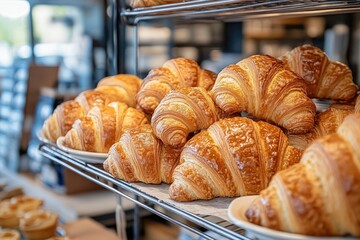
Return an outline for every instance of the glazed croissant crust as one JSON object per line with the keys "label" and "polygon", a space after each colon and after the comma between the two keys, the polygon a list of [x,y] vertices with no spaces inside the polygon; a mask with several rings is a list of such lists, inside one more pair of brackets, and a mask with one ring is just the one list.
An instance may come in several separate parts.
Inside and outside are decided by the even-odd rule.
{"label": "glazed croissant crust", "polygon": [[307,82],[307,92],[309,97],[314,98],[320,98],[335,99],[348,100],[354,97],[358,88],[353,82],[352,74],[350,68],[344,64],[340,63],[341,62],[330,61],[324,52],[318,48],[310,45],[304,45],[296,48],[282,56],[281,58],[289,69],[300,75]]}
{"label": "glazed croissant crust", "polygon": [[360,139],[360,114],[353,114],[346,117],[336,133],[325,136],[311,144],[304,153],[300,163],[280,172],[274,176],[268,188],[262,191],[245,213],[250,222],[274,229],[301,234],[327,236],[351,234],[355,236],[360,236]]}
{"label": "glazed croissant crust", "polygon": [[257,118],[267,120],[283,127],[292,133],[306,133],[314,127],[315,105],[306,94],[305,85],[304,81],[294,73],[286,69],[282,62],[268,55],[254,55],[233,65],[229,65],[219,73],[213,88],[211,92],[213,99],[219,107],[227,113],[240,112],[244,111]]}
{"label": "glazed croissant crust", "polygon": [[142,182],[150,184],[158,184],[162,182],[169,183],[173,182],[172,175],[175,167],[178,165],[181,148],[177,149],[165,145],[158,139],[155,136],[150,125],[144,123],[144,125],[136,127],[124,133],[118,142],[111,147],[108,158],[104,163],[104,169],[117,178],[130,182]]}
{"label": "glazed croissant crust", "polygon": [[125,103],[117,102],[113,102],[108,105],[101,107],[93,107],[86,116],[75,121],[71,130],[66,135],[64,141],[64,145],[70,148],[85,151],[104,153],[107,153],[112,145],[119,140],[123,132],[139,125],[147,123],[147,120],[144,113],[136,109],[128,107]]}
{"label": "glazed croissant crust", "polygon": [[208,93],[204,88],[196,87],[191,88],[184,88],[177,91],[173,90],[167,94],[156,109],[152,117],[151,122],[155,135],[162,140],[164,144],[173,146],[174,147],[181,147],[186,143],[188,134],[198,130],[205,129],[218,119],[216,107]]}
{"label": "glazed croissant crust", "polygon": [[175,58],[164,63],[163,66],[152,70],[143,81],[141,88],[136,98],[139,105],[142,110],[147,113],[152,114],[160,102],[170,90],[178,90],[187,87],[202,87],[208,90],[213,86],[216,78],[216,74],[210,71],[202,69],[199,66],[196,62],[190,59],[182,58]]}
{"label": "glazed croissant crust", "polygon": [[60,136],[65,136],[67,132],[71,129],[73,123],[78,119],[86,115],[90,108],[97,106],[101,107],[106,105],[112,102],[122,100],[121,96],[94,90],[88,90],[81,93],[77,96],[75,100],[67,101],[57,106],[52,115],[48,117],[45,121],[43,125],[42,131],[45,138],[55,143]]}
{"label": "glazed croissant crust", "polygon": [[289,140],[289,144],[303,150],[311,143],[316,139],[329,134],[335,133],[337,129],[347,115],[353,113],[353,110],[347,109],[343,109],[329,108],[329,109],[316,115],[316,120],[315,127],[309,132],[305,134],[293,135],[288,135]]}
{"label": "glazed croissant crust", "polygon": [[266,188],[272,177],[277,171],[287,168],[300,160],[302,151],[288,145],[287,138],[283,132],[277,127],[262,121],[256,122],[248,118],[242,117],[236,117],[219,120],[212,125],[207,129],[197,134],[186,143],[180,157],[180,165],[176,167],[173,176],[175,181],[170,185],[169,194],[171,198],[177,201],[189,201],[201,199],[211,199],[217,197],[232,197],[258,194],[262,189]]}

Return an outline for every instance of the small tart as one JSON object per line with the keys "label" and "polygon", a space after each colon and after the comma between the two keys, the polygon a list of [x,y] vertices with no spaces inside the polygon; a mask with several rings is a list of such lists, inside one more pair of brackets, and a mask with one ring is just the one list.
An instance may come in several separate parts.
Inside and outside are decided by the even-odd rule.
{"label": "small tart", "polygon": [[18,231],[10,229],[4,229],[0,231],[0,239],[3,240],[20,240],[20,233]]}
{"label": "small tart", "polygon": [[38,208],[43,204],[42,200],[27,196],[18,196],[10,199],[4,200],[0,202],[0,226],[3,227],[13,228],[18,227],[19,223],[19,218],[20,218],[27,212]]}
{"label": "small tart", "polygon": [[45,239],[54,236],[56,230],[58,219],[58,215],[49,211],[41,209],[37,209],[26,213],[20,220],[20,228],[24,233],[28,240],[32,240]]}

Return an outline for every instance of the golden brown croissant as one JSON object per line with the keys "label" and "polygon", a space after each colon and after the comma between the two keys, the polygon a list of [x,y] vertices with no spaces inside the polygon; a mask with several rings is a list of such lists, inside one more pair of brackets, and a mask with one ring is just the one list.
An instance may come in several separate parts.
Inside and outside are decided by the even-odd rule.
{"label": "golden brown croissant", "polygon": [[329,108],[329,109],[316,115],[316,119],[315,126],[309,133],[297,135],[291,135],[293,134],[288,135],[289,140],[289,144],[303,150],[311,143],[316,139],[329,134],[335,133],[337,129],[347,115],[353,113],[353,110],[345,109]]}
{"label": "golden brown croissant", "polygon": [[200,199],[211,199],[217,197],[232,197],[258,194],[262,189],[266,188],[272,177],[277,171],[287,168],[300,160],[302,151],[293,147],[288,144],[287,138],[280,128],[262,121],[256,122],[248,118],[242,117],[235,117],[220,120],[196,135],[186,143],[180,157],[180,165],[176,167],[173,175],[174,181],[170,187],[169,192],[171,198],[177,201],[190,201]]}
{"label": "golden brown croissant", "polygon": [[111,147],[108,158],[104,163],[104,169],[117,178],[130,182],[142,182],[150,184],[158,184],[162,182],[169,183],[173,182],[172,175],[174,168],[178,165],[181,149],[176,149],[165,145],[158,139],[155,136],[150,125],[146,124],[132,129],[124,133],[118,142]]}
{"label": "golden brown croissant", "polygon": [[180,147],[185,144],[189,133],[208,128],[213,123],[218,119],[216,107],[210,96],[204,88],[196,87],[190,87],[177,90],[173,90],[168,93],[156,109],[152,117],[151,122],[155,135],[162,140],[164,144],[173,146],[174,147]]}
{"label": "golden brown croissant", "polygon": [[223,70],[219,74],[211,92],[213,99],[220,108],[226,112],[231,113],[244,111],[257,118],[273,122],[285,128],[292,133],[306,133],[314,127],[315,105],[306,94],[304,81],[291,71],[287,70],[282,62],[268,55],[254,55],[233,65],[229,65]]}
{"label": "golden brown croissant", "polygon": [[309,97],[314,98],[319,98],[338,99],[347,100],[352,98],[356,95],[357,87],[353,82],[352,74],[350,68],[344,64],[340,63],[341,62],[330,61],[324,52],[319,48],[309,45],[304,45],[296,48],[282,56],[281,59],[290,69],[301,76],[307,82],[307,92]]}
{"label": "golden brown croissant", "polygon": [[97,106],[101,107],[115,101],[120,101],[122,98],[116,95],[93,90],[90,90],[83,92],[74,100],[67,101],[57,106],[53,114],[46,119],[43,125],[42,131],[45,138],[55,143],[60,136],[64,136],[71,128],[73,123],[78,119],[84,116],[93,106]]}
{"label": "golden brown croissant", "polygon": [[360,113],[360,95],[358,95],[358,97],[356,99],[354,112],[356,113]]}
{"label": "golden brown croissant", "polygon": [[123,132],[136,126],[147,123],[147,120],[143,112],[133,108],[129,107],[124,103],[120,102],[113,102],[108,105],[101,107],[95,107],[90,110],[86,116],[75,121],[72,128],[65,136],[64,145],[70,148],[85,151],[107,153],[110,147],[119,140]]}
{"label": "golden brown croissant", "polygon": [[167,4],[175,3],[184,1],[182,0],[132,0],[131,2],[131,6],[134,8],[148,7],[160,5]]}
{"label": "golden brown croissant", "polygon": [[151,114],[167,93],[171,90],[177,90],[186,87],[196,87],[194,86],[202,87],[208,90],[211,88],[214,83],[216,78],[216,74],[210,71],[202,69],[199,66],[195,61],[183,58],[177,58],[166,61],[162,66],[151,71],[142,83],[141,88],[136,98],[139,105],[144,112]]}
{"label": "golden brown croissant", "polygon": [[118,75],[107,77],[101,80],[98,84],[96,89],[97,91],[101,91],[107,93],[111,93],[117,95],[122,98],[119,100],[118,101],[126,103],[128,106],[132,107],[136,107],[136,102],[135,97],[140,88],[141,83],[141,79],[136,76],[127,74],[118,74]]}
{"label": "golden brown croissant", "polygon": [[346,117],[336,133],[322,137],[309,146],[303,155],[300,163],[276,174],[273,178],[268,188],[262,191],[247,210],[246,215],[250,222],[267,227],[283,231],[302,234],[327,236],[351,234],[355,236],[360,236],[360,139],[360,114],[353,114]]}

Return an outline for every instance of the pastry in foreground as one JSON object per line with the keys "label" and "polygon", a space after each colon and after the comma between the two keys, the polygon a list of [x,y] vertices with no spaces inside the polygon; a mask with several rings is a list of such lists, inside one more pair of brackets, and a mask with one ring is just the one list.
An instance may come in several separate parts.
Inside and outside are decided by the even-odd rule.
{"label": "pastry in foreground", "polygon": [[150,125],[146,124],[134,128],[124,133],[118,142],[111,147],[108,158],[104,163],[104,169],[117,178],[130,182],[142,182],[150,184],[169,183],[173,181],[172,175],[175,168],[178,164],[181,150],[164,145],[154,134]]}
{"label": "pastry in foreground", "polygon": [[336,133],[325,136],[312,143],[304,153],[300,163],[276,174],[273,178],[268,188],[262,191],[245,213],[250,222],[266,227],[287,232],[317,236],[337,236],[349,234],[360,237],[360,129],[360,114],[351,114],[345,118]]}
{"label": "pastry in foreground", "polygon": [[356,113],[360,113],[360,93],[356,99],[354,112]]}
{"label": "pastry in foreground", "polygon": [[24,234],[28,240],[40,240],[45,239],[51,237],[55,235],[58,221],[58,215],[49,211],[41,209],[37,209],[39,210],[34,210],[27,213],[24,216],[20,221],[20,228],[24,233]]}
{"label": "pastry in foreground", "polygon": [[17,230],[11,229],[4,229],[0,230],[0,239],[3,240],[20,240],[21,238],[20,239],[20,234]]}
{"label": "pastry in foreground", "polygon": [[306,94],[306,85],[304,80],[294,73],[286,68],[283,62],[267,55],[254,55],[235,64],[229,65],[219,73],[215,83],[211,91],[212,98],[219,107],[227,113],[248,112],[251,116],[271,122],[283,127],[292,133],[296,134],[305,133],[311,130],[314,126],[315,111],[316,109],[315,105]]}
{"label": "pastry in foreground", "polygon": [[106,106],[92,108],[86,116],[75,121],[71,130],[66,135],[64,141],[64,145],[70,148],[85,151],[103,153],[107,153],[112,145],[119,140],[123,132],[139,125],[147,123],[146,115],[142,111],[129,107],[125,103],[119,102],[113,102]]}
{"label": "pastry in foreground", "polygon": [[242,117],[234,117],[220,120],[211,125],[207,130],[202,131],[189,140],[184,147],[180,157],[180,165],[176,167],[173,175],[174,181],[171,185],[169,190],[169,194],[171,198],[177,201],[189,201],[203,199],[205,200],[217,197],[232,197],[258,194],[263,189],[267,187],[273,175],[278,171],[287,168],[300,160],[302,151],[289,145],[286,135],[278,127],[262,121],[256,122],[248,118]]}
{"label": "pastry in foreground", "polygon": [[302,45],[285,54],[280,59],[284,61],[285,65],[304,79],[307,85],[307,92],[309,97],[323,99],[321,98],[344,100],[349,100],[356,96],[357,86],[354,84],[351,69],[346,65],[335,61],[331,61],[322,50],[314,46],[308,45]]}
{"label": "pastry in foreground", "polygon": [[27,196],[19,196],[8,199],[7,199],[0,202],[0,226],[2,227],[9,228],[13,228],[18,227],[19,223],[19,219],[27,212],[32,210],[37,209],[43,204],[42,200]]}

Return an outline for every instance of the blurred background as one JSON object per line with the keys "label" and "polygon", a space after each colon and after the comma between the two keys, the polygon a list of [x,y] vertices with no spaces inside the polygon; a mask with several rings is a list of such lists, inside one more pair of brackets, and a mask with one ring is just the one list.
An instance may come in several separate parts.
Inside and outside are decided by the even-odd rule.
{"label": "blurred background", "polygon": [[[0,0],[0,165],[2,169],[8,169],[12,172],[24,172],[56,192],[67,193],[80,191],[68,189],[64,180],[64,170],[42,159],[37,151],[39,143],[36,134],[45,120],[59,103],[72,98],[85,89],[93,88],[99,80],[106,76],[116,74],[119,68],[126,73],[135,73],[134,29],[130,26],[126,27],[124,37],[114,43],[111,1],[101,0]],[[258,53],[270,54],[277,57],[299,45],[307,43],[317,46],[324,50],[331,60],[336,60],[349,65],[352,70],[355,83],[360,84],[360,14],[346,14],[340,15],[298,18],[251,20],[233,23],[217,22],[186,22],[169,20],[145,21],[140,24],[138,29],[139,39],[138,45],[139,57],[138,74],[144,78],[152,68],[159,67],[168,59],[181,56],[194,59],[205,68],[218,72],[228,64],[235,63],[247,56]],[[125,54],[122,62],[114,64],[114,46],[122,46],[117,50]],[[113,219],[112,214],[107,219]],[[108,226],[114,223],[110,220]],[[89,187],[89,191],[95,188]]]}

